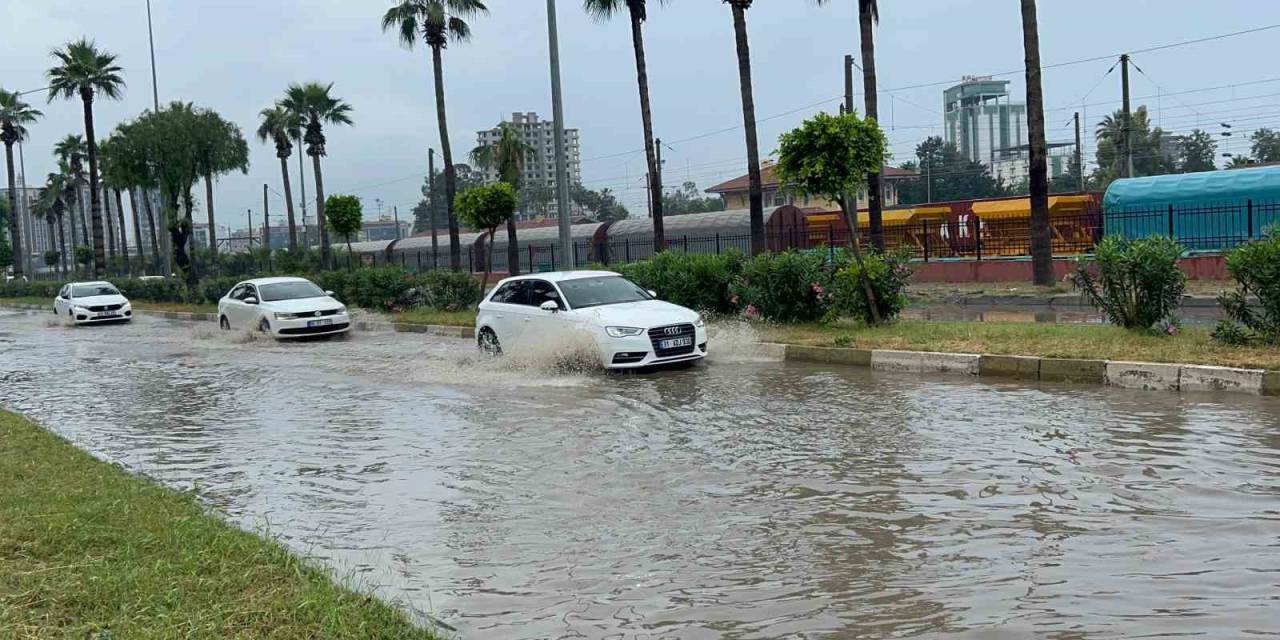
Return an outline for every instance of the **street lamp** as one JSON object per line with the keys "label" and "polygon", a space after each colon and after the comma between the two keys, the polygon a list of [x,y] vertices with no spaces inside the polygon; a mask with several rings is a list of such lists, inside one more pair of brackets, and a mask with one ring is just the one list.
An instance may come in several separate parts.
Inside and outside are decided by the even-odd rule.
{"label": "street lamp", "polygon": [[565,151],[565,126],[562,99],[555,0],[547,0],[547,11],[553,110],[557,197],[557,206],[559,222],[559,232],[562,255],[573,265],[573,245],[570,228],[569,189]]}

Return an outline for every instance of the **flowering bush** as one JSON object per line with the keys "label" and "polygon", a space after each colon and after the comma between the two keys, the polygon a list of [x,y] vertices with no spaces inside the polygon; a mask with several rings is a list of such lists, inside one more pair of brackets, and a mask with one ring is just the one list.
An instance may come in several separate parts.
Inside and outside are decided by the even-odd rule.
{"label": "flowering bush", "polygon": [[1179,305],[1186,286],[1186,277],[1176,264],[1183,250],[1177,242],[1169,238],[1158,236],[1130,240],[1122,236],[1108,235],[1097,245],[1094,258],[1095,268],[1083,261],[1071,277],[1072,281],[1088,300],[1114,324],[1130,329],[1157,331],[1156,325],[1171,318]]}
{"label": "flowering bush", "polygon": [[[872,251],[865,254],[863,259],[876,301],[881,322],[891,321],[898,315],[906,304],[905,290],[911,274],[909,263],[910,253],[904,250],[885,253]],[[833,279],[833,294],[827,316],[829,320],[841,316],[850,316],[871,323],[874,319],[868,306],[862,279],[862,270],[856,261],[850,261],[837,271]]]}
{"label": "flowering bush", "polygon": [[784,322],[810,322],[822,319],[826,313],[831,300],[831,274],[823,252],[786,251],[778,253],[765,253],[745,262],[740,277],[730,286],[730,300],[748,317]]}
{"label": "flowering bush", "polygon": [[693,254],[670,250],[660,253],[649,260],[617,266],[617,270],[623,275],[642,287],[657,292],[662,300],[701,311],[724,314],[733,313],[740,308],[730,292],[731,283],[741,274],[744,259],[741,253],[732,251],[719,255]]}

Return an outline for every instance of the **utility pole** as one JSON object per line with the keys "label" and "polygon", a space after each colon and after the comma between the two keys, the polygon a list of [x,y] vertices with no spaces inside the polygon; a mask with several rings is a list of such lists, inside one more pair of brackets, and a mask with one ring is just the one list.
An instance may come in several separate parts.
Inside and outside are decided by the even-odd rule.
{"label": "utility pole", "polygon": [[432,147],[429,151],[428,198],[430,216],[432,251],[432,265],[434,269],[438,263],[437,211],[437,204],[435,196],[435,176],[434,163],[435,151]]}
{"label": "utility pole", "polygon": [[645,172],[646,195],[647,215],[651,220],[653,216],[653,198],[652,183],[649,172]]}
{"label": "utility pole", "polygon": [[1081,192],[1085,191],[1085,179],[1083,169],[1083,155],[1080,116],[1080,112],[1075,112],[1073,117],[1074,121],[1075,143],[1075,158],[1078,172],[1079,186]]}
{"label": "utility pole", "polygon": [[268,191],[268,185],[264,182],[263,189],[264,221],[263,238],[263,246],[270,252],[270,233]]}
{"label": "utility pole", "polygon": [[1128,54],[1122,54],[1120,58],[1122,73],[1122,139],[1121,143],[1122,161],[1122,177],[1129,178],[1134,177],[1134,173],[1131,132],[1130,85],[1129,80],[1129,70],[1130,58]]}
{"label": "utility pole", "polygon": [[155,112],[159,112],[158,99],[158,86],[157,81],[153,31],[152,27],[151,6],[150,0],[147,0],[146,6],[150,56],[152,81],[153,81],[153,105]]}
{"label": "utility pole", "polygon": [[[660,138],[655,138],[655,144],[657,179],[649,184],[664,185],[662,172],[663,168],[662,151],[662,142]],[[658,193],[651,195],[655,202],[660,208],[664,195],[661,188]],[[665,246],[665,234],[663,243]]]}
{"label": "utility pole", "polygon": [[573,267],[573,246],[570,227],[568,170],[565,152],[565,125],[561,85],[555,0],[547,0],[547,11],[551,75],[554,128],[554,141],[556,165],[557,203],[559,222],[559,232],[562,256]]}
{"label": "utility pole", "polygon": [[252,217],[252,213],[251,209],[247,209],[248,226],[248,249],[251,250],[253,243],[253,233],[252,235],[253,228]]}
{"label": "utility pole", "polygon": [[402,239],[401,238],[400,224],[398,216],[398,206],[393,206],[393,214],[395,226],[395,236],[396,240]]}

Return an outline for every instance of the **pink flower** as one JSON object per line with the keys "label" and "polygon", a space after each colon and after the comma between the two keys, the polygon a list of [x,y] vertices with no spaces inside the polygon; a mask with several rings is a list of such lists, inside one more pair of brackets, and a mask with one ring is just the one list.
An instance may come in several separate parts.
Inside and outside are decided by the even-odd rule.
{"label": "pink flower", "polygon": [[740,300],[739,296],[735,294],[731,298],[731,303],[735,306],[739,305]]}
{"label": "pink flower", "polygon": [[820,296],[824,294],[824,288],[820,284],[816,283],[812,283],[811,288],[814,293]]}
{"label": "pink flower", "polygon": [[754,304],[749,304],[744,312],[747,318],[755,318],[759,317],[759,312],[757,308]]}

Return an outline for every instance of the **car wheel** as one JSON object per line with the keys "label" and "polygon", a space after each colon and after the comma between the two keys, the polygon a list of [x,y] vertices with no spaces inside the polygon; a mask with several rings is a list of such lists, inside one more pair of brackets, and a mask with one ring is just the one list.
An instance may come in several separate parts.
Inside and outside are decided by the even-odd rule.
{"label": "car wheel", "polygon": [[269,322],[266,318],[260,320],[259,329],[260,331],[266,333],[270,333],[271,330]]}
{"label": "car wheel", "polygon": [[219,321],[219,325],[221,330],[227,331],[231,329],[229,322],[226,316],[221,316]]}
{"label": "car wheel", "polygon": [[486,327],[482,329],[477,339],[479,348],[483,353],[493,356],[497,356],[502,354],[502,348],[499,340],[495,332],[491,329]]}

